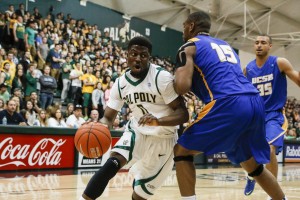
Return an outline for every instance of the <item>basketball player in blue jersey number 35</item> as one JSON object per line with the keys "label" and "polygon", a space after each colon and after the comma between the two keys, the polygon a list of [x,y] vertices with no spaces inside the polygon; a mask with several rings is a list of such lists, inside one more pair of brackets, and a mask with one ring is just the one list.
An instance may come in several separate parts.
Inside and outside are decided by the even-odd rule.
{"label": "basketball player in blue jersey number 35", "polygon": [[[287,83],[286,76],[287,76],[300,87],[300,72],[294,70],[292,66],[288,60],[284,58],[269,55],[269,52],[272,46],[272,38],[266,35],[261,35],[256,37],[254,46],[256,55],[256,59],[249,63],[244,70],[244,73],[248,79],[257,88],[264,101],[266,114],[265,122],[266,126],[266,138],[270,146],[271,152],[270,159],[270,163],[265,166],[277,179],[278,165],[276,155],[277,154],[282,151],[284,139],[284,133],[286,132],[288,123],[283,113],[283,108],[286,102],[287,94]],[[247,184],[244,191],[244,195],[249,195],[253,192],[255,185],[255,181],[251,177],[247,177]]]}
{"label": "basketball player in blue jersey number 35", "polygon": [[181,195],[184,200],[196,200],[195,187],[196,178],[195,175],[195,168],[193,162],[193,156],[198,153],[211,154],[224,151],[232,163],[239,163],[248,174],[255,179],[273,200],[282,200],[286,198],[277,181],[270,171],[264,168],[264,164],[269,162],[270,153],[270,149],[265,137],[265,126],[264,121],[265,115],[264,104],[257,90],[247,79],[241,70],[239,58],[230,46],[224,41],[210,36],[209,32],[211,24],[209,15],[201,11],[189,15],[187,19],[183,24],[183,38],[186,43],[179,48],[177,55],[177,68],[175,74],[174,87],[176,92],[182,95],[190,91],[190,90],[203,101],[207,104],[199,114],[197,119],[185,129],[174,148],[176,172]]}
{"label": "basketball player in blue jersey number 35", "polygon": [[173,82],[174,77],[168,72],[159,66],[150,63],[152,44],[146,37],[135,37],[129,41],[128,48],[128,66],[131,68],[118,78],[116,80],[112,88],[107,106],[104,113],[104,117],[100,119],[100,122],[111,127],[119,111],[125,102],[128,104],[133,116],[126,125],[123,135],[113,147],[110,157],[101,169],[96,172],[91,179],[88,184],[81,199],[93,200],[97,198],[102,194],[110,179],[113,178],[122,167],[129,168],[134,177],[132,197],[125,197],[122,199],[144,200],[150,198],[154,193],[163,183],[170,173],[174,165],[173,156],[174,158],[173,149],[177,139],[177,129],[176,125],[182,124],[188,120],[188,112],[186,108],[182,97],[177,94],[174,89]]}

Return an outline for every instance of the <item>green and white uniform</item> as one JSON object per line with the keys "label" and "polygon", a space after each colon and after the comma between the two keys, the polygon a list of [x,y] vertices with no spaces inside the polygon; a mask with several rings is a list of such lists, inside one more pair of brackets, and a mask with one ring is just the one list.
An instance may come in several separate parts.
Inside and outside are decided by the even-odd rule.
{"label": "green and white uniform", "polygon": [[118,78],[112,88],[108,104],[108,107],[119,111],[125,102],[127,103],[132,112],[133,116],[127,124],[123,135],[111,151],[117,152],[124,156],[128,161],[126,168],[130,168],[130,172],[134,174],[135,181],[134,186],[135,192],[143,198],[148,199],[153,193],[157,189],[162,185],[164,181],[171,171],[173,166],[173,150],[177,137],[177,126],[139,126],[138,121],[145,113],[150,113],[159,119],[164,116],[171,115],[174,111],[167,105],[175,100],[178,96],[173,87],[173,76],[168,72],[162,68],[154,64],[150,64],[148,73],[144,79],[137,79],[130,75],[130,71],[125,72],[122,76]]}

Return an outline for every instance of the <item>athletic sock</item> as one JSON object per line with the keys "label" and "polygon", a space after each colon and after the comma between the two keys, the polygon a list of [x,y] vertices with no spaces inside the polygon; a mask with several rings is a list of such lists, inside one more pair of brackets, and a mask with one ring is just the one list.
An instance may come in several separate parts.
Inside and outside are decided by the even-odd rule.
{"label": "athletic sock", "polygon": [[181,196],[182,200],[196,200],[196,195],[192,195],[194,196],[182,197]]}
{"label": "athletic sock", "polygon": [[92,199],[96,199],[97,198],[102,194],[110,179],[114,177],[119,170],[120,168],[120,162],[117,158],[113,157],[109,158],[102,168],[97,171],[90,180],[84,192],[85,195]]}

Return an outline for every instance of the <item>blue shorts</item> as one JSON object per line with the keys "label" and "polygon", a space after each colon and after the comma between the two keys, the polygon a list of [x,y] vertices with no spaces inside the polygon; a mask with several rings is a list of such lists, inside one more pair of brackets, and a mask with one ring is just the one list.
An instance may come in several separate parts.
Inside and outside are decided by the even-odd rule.
{"label": "blue shorts", "polygon": [[287,130],[288,124],[287,120],[282,111],[273,111],[269,112],[266,112],[266,121],[265,119],[266,125],[266,138],[269,144],[272,145],[276,147],[276,154],[277,154],[282,151],[284,140],[284,135]]}
{"label": "blue shorts", "polygon": [[206,105],[203,110],[199,113],[198,118],[188,127],[185,130],[181,137],[179,138],[178,143],[187,149],[203,152],[208,155],[220,152],[225,152],[232,163],[238,164],[254,157],[257,163],[264,164],[269,162],[270,156],[270,147],[266,140],[264,103],[259,95],[242,95],[238,96],[232,96],[215,100]]}

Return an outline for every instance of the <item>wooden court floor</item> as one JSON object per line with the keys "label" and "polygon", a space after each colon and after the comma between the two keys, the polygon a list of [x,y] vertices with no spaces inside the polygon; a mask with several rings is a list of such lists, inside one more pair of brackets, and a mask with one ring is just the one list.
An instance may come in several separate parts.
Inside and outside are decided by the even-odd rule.
{"label": "wooden court floor", "polygon": [[[86,169],[82,170],[70,170],[29,172],[25,172],[11,173],[13,172],[0,173],[0,200],[78,200],[88,181],[94,173],[96,169]],[[218,166],[217,168],[211,167],[207,167],[204,169],[197,169],[197,183],[196,187],[197,199],[202,200],[239,200],[243,199],[248,200],[267,200],[267,196],[258,185],[252,196],[246,197],[243,195],[243,191],[245,183],[244,173],[241,168],[237,168],[230,166]],[[298,164],[287,164],[279,167],[279,175],[278,179],[285,192],[290,200],[300,200],[300,163]],[[121,200],[130,199],[131,193],[132,176],[126,172],[119,172],[110,182],[102,196],[97,199]],[[152,200],[180,200],[180,195],[174,170],[171,174],[167,179],[159,191],[153,196]]]}

